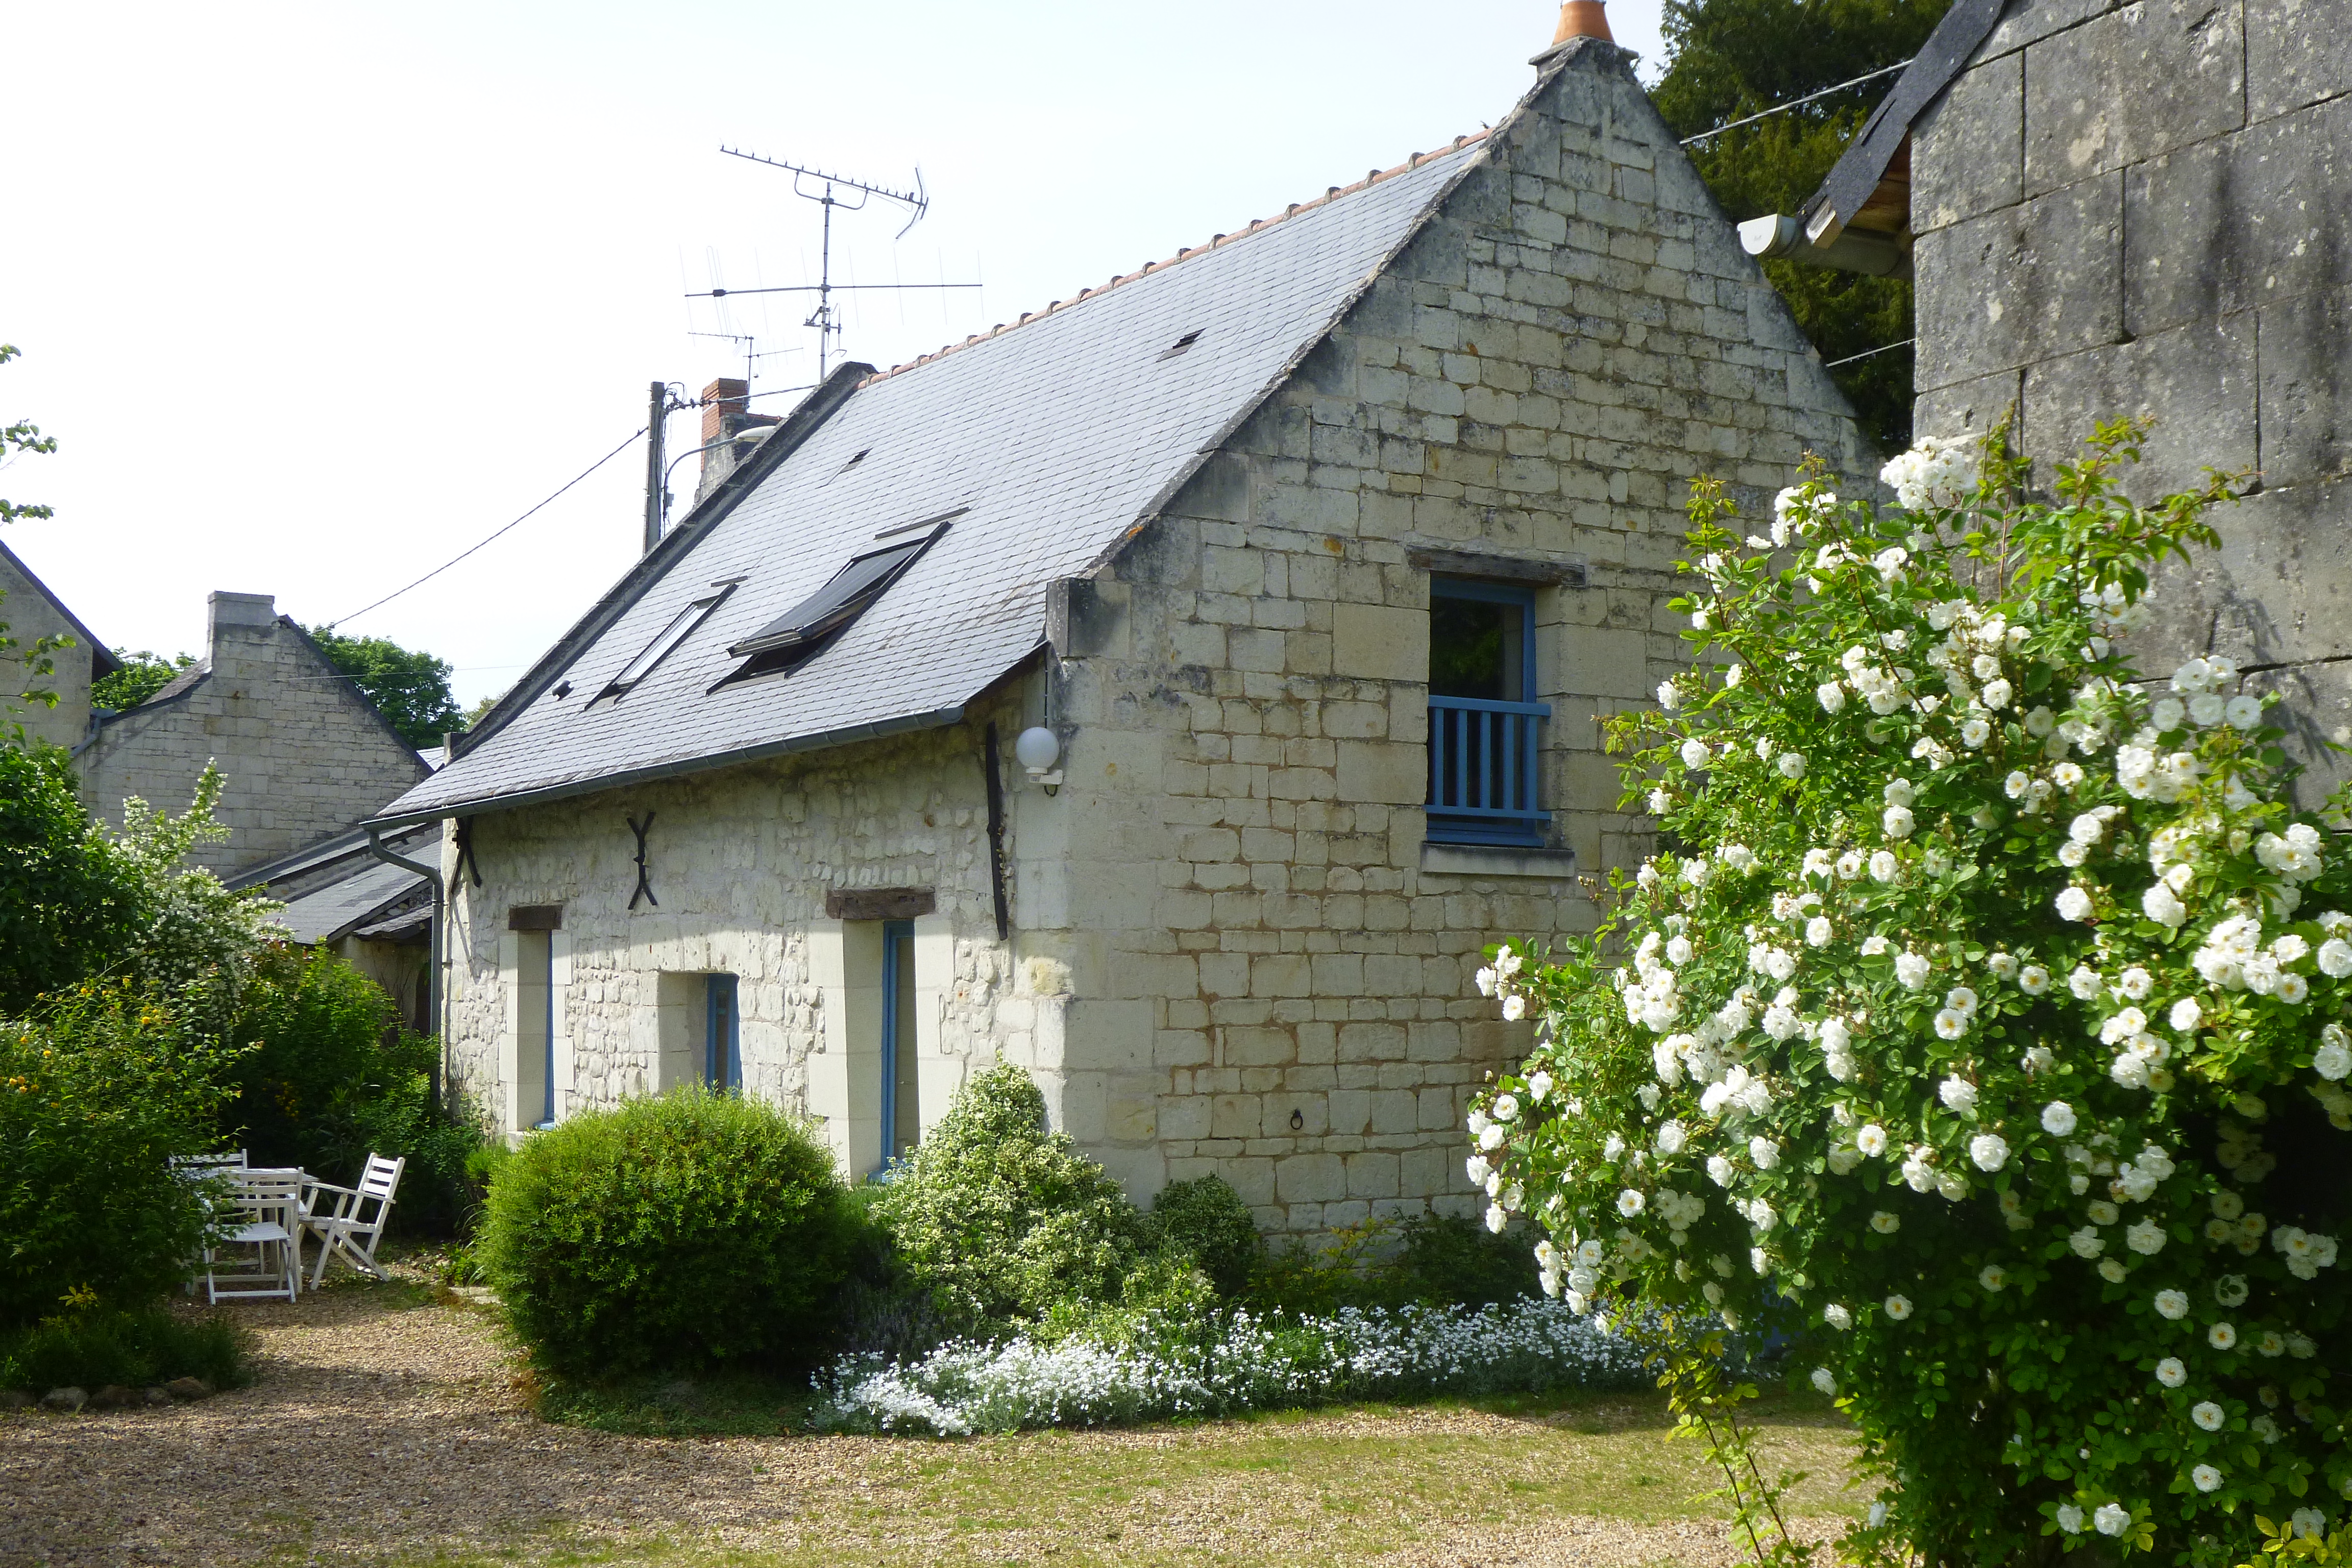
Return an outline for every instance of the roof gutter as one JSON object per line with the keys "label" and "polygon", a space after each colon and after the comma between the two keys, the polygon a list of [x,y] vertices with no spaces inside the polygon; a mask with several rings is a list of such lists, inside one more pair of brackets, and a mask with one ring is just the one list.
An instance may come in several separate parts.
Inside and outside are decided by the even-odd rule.
{"label": "roof gutter", "polygon": [[1742,249],[1758,259],[1783,258],[1808,265],[1870,276],[1909,278],[1913,270],[1909,235],[1883,235],[1847,227],[1824,245],[1809,238],[1798,216],[1774,213],[1737,225]]}
{"label": "roof gutter", "polygon": [[[512,809],[594,794],[794,753],[951,725],[963,720],[968,705],[961,705],[764,743],[718,753],[706,753],[506,795],[446,804],[424,810],[383,816],[367,821],[372,847],[378,833],[464,815]],[[384,850],[378,858],[410,866]]]}

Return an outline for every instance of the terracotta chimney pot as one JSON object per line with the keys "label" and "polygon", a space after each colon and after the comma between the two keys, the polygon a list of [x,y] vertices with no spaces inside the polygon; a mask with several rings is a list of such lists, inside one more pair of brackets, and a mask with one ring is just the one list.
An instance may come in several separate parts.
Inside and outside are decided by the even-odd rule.
{"label": "terracotta chimney pot", "polygon": [[1574,37],[1590,37],[1614,43],[1606,17],[1604,0],[1565,0],[1554,42],[1555,47]]}

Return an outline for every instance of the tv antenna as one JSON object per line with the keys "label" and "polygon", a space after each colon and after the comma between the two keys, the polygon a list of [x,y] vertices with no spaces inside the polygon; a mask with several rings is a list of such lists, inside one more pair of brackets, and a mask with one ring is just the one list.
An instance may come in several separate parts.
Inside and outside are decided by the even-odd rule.
{"label": "tv antenna", "polygon": [[756,335],[749,333],[689,331],[688,335],[725,340],[740,344],[746,363],[745,381],[747,389],[755,376],[755,366],[758,360],[804,352],[797,347],[755,352]]}
{"label": "tv antenna", "polygon": [[[794,195],[820,204],[824,211],[819,284],[735,289],[718,288],[687,296],[690,298],[723,299],[734,294],[814,292],[820,296],[815,310],[803,324],[818,330],[818,380],[822,384],[837,352],[842,322],[830,297],[835,291],[978,289],[980,283],[887,284],[832,284],[830,277],[830,239],[835,208],[853,213],[864,209],[874,196],[908,207],[911,215],[897,237],[901,237],[927,215],[929,202],[918,166],[913,192],[901,191],[723,145],[721,153],[793,173]],[[856,193],[855,203],[838,192]]]}

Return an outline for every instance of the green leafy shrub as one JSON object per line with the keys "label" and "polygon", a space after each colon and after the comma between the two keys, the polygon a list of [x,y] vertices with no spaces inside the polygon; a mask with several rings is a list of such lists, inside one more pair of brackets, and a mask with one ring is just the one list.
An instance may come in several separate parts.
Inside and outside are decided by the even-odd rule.
{"label": "green leafy shrub", "polygon": [[78,796],[67,753],[51,746],[27,750],[0,744],[0,1011],[21,1011],[39,994],[109,968],[131,940],[141,922],[141,889],[110,834],[94,826]]}
{"label": "green leafy shrub", "polygon": [[529,1140],[497,1171],[480,1245],[484,1266],[518,1333],[545,1370],[593,1380],[654,1370],[691,1371],[719,1364],[788,1366],[809,1363],[829,1347],[831,1316],[845,1272],[853,1224],[827,1149],[793,1115],[761,1101],[690,1089],[577,1114]]}
{"label": "green leafy shrub", "polygon": [[1248,1289],[1262,1264],[1265,1248],[1250,1210],[1228,1183],[1214,1175],[1168,1184],[1153,1199],[1150,1232],[1156,1245],[1181,1249],[1223,1296],[1239,1297]]}
{"label": "green leafy shrub", "polygon": [[2197,1568],[2242,1561],[2264,1511],[2290,1508],[2304,1536],[2347,1516],[2352,1258],[2339,1259],[2352,1090],[2352,855],[2292,803],[2273,695],[2217,656],[2147,682],[2123,644],[2158,564],[2218,542],[2203,515],[2228,483],[2137,506],[2116,482],[2145,426],[2107,425],[2036,502],[1998,435],[1980,447],[1927,442],[1885,470],[1906,512],[1838,501],[1819,474],[1780,498],[1773,521],[1738,526],[1719,489],[1696,488],[1689,613],[1696,666],[1662,687],[1659,710],[1609,721],[1632,808],[1646,805],[1683,847],[1617,875],[1601,929],[1548,955],[1515,943],[1477,977],[1507,1017],[1539,1017],[1543,1046],[1480,1096],[1468,1124],[1495,1222],[1528,1215],[1549,1289],[1680,1331],[1660,1348],[1678,1409],[1714,1436],[1748,1511],[1773,1495],[1727,1415],[1738,1397],[1706,1353],[1725,1326],[1800,1314],[1820,1364],[1812,1379],[1853,1416],[1881,1495],[1846,1549],[1860,1560],[2029,1563],[2143,1552]]}
{"label": "green leafy shrub", "polygon": [[0,1332],[0,1388],[39,1392],[68,1385],[91,1390],[111,1384],[136,1387],[158,1384],[184,1376],[202,1379],[218,1388],[233,1387],[247,1381],[249,1334],[225,1314],[210,1313],[192,1319],[180,1317],[164,1307],[152,1306],[131,1310],[95,1309],[69,1310],[14,1331]]}
{"label": "green leafy shrub", "polygon": [[433,1102],[431,1085],[438,1045],[398,1026],[394,1003],[377,984],[331,952],[278,945],[263,953],[238,1007],[233,1037],[252,1047],[238,1061],[239,1099],[231,1114],[256,1164],[296,1164],[346,1185],[357,1177],[371,1152],[407,1159],[393,1221],[395,1233],[451,1236],[467,1222],[480,1197],[467,1165],[485,1142],[473,1118],[444,1114]]}
{"label": "green leafy shrub", "polygon": [[1063,1300],[1114,1300],[1144,1251],[1142,1217],[1104,1169],[1077,1152],[1066,1135],[1046,1131],[1044,1097],[1024,1070],[1001,1063],[968,1080],[936,1125],[875,1201],[874,1215],[891,1233],[898,1258],[915,1284],[930,1292],[941,1315],[953,1322],[978,1324],[1035,1317]]}
{"label": "green leafy shrub", "polygon": [[0,1328],[29,1324],[56,1312],[69,1296],[89,1296],[122,1307],[145,1305],[182,1280],[204,1237],[207,1214],[195,1190],[169,1173],[168,1159],[207,1148],[228,1065],[226,1049],[186,1034],[173,1012],[136,985],[119,982],[88,982],[44,999],[27,1017],[0,1022]]}
{"label": "green leafy shrub", "polygon": [[1399,1309],[1409,1305],[1475,1307],[1503,1303],[1536,1293],[1539,1279],[1523,1226],[1496,1234],[1459,1216],[1421,1215],[1401,1221],[1379,1215],[1337,1230],[1319,1246],[1294,1238],[1270,1252],[1249,1292],[1253,1302],[1261,1307],[1301,1315],[1326,1315],[1348,1309]]}

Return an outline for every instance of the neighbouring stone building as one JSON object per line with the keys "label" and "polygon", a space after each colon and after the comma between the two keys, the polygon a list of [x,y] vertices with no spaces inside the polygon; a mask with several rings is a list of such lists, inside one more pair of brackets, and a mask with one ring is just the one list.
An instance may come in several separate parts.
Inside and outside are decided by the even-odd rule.
{"label": "neighbouring stone building", "polygon": [[[2352,32],[2337,0],[1959,0],[1826,184],[1781,235],[1813,238],[1773,251],[1876,271],[1889,252],[1907,252],[1917,287],[1917,427],[1924,436],[1981,430],[2014,407],[2023,445],[2043,477],[2100,419],[2149,414],[2158,420],[2128,489],[2141,498],[2199,485],[2205,467],[2251,476],[2252,494],[2212,514],[2223,548],[2160,584],[2141,647],[2146,668],[2164,672],[2192,653],[2222,653],[2287,699],[2275,712],[2299,731],[2304,804],[2315,805],[2347,775],[2323,742],[2352,738]],[[1769,220],[1742,229],[1765,247]]]}
{"label": "neighbouring stone building", "polygon": [[198,847],[192,858],[239,884],[237,875],[339,836],[428,774],[428,766],[292,620],[277,614],[270,595],[216,592],[209,595],[205,657],[154,695],[127,710],[100,713],[73,757],[84,801],[93,813],[119,826],[125,798],[136,796],[165,810],[184,810],[208,763],[220,768],[224,791],[215,816],[230,831],[226,840]]}
{"label": "neighbouring stone building", "polygon": [[[69,749],[82,742],[90,728],[92,684],[120,668],[120,663],[103,644],[5,544],[0,544],[0,623],[16,646],[0,649],[0,724],[21,723],[29,740]],[[71,644],[47,656],[53,667],[46,675],[31,667],[32,651],[43,639],[65,639]],[[19,696],[28,690],[43,690],[57,697],[55,705],[22,702]]]}
{"label": "neighbouring stone building", "polygon": [[446,822],[446,1028],[451,1080],[494,1124],[515,1134],[580,1107],[698,1079],[744,1088],[821,1115],[845,1170],[862,1175],[914,1142],[970,1070],[1002,1055],[1037,1077],[1055,1121],[1142,1197],[1171,1178],[1222,1173],[1275,1229],[1311,1233],[1381,1211],[1470,1204],[1457,1145],[1468,1090],[1528,1043],[1469,984],[1485,944],[1589,923],[1574,878],[1639,858],[1644,823],[1623,815],[1595,716],[1639,703],[1684,656],[1669,599],[1688,480],[1710,471],[1764,499],[1816,450],[1850,476],[1875,468],[1840,395],[1611,43],[1572,36],[1538,57],[1535,89],[1496,126],[896,371],[842,370],[778,425],[747,434],[740,460],[378,827]]}

